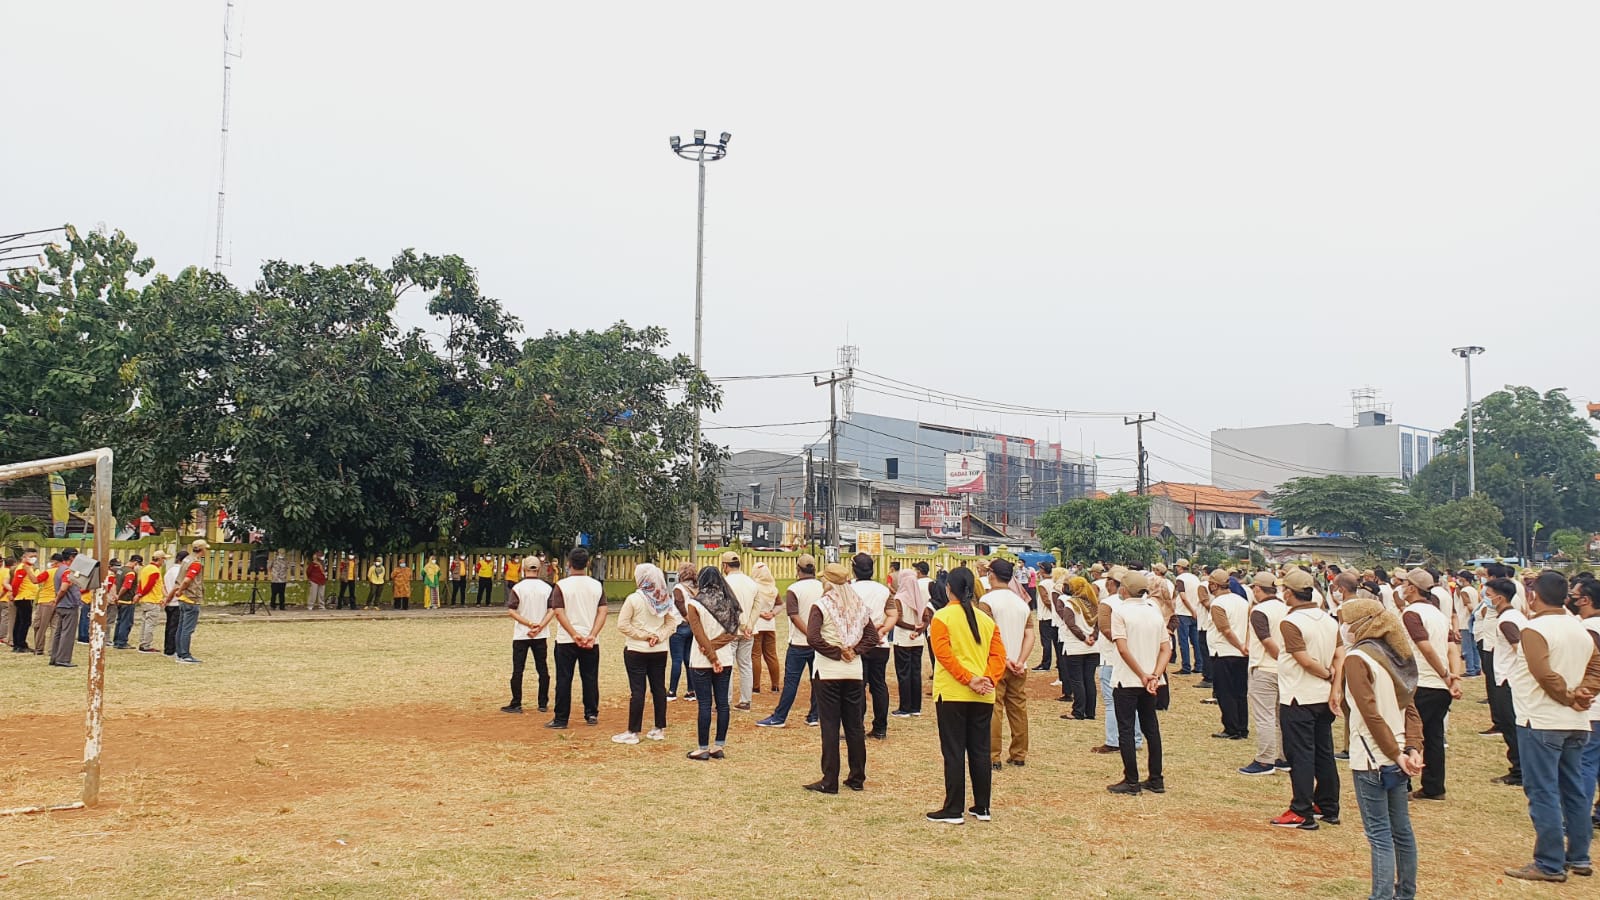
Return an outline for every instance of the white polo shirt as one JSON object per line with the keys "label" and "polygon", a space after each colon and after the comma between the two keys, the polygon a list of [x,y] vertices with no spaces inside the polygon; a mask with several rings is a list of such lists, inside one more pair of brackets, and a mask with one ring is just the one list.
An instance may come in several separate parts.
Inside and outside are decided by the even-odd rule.
{"label": "white polo shirt", "polygon": [[1178,591],[1176,607],[1178,616],[1194,618],[1195,612],[1201,610],[1199,596],[1200,579],[1195,575],[1187,571],[1178,575],[1176,579]]}
{"label": "white polo shirt", "polygon": [[[516,612],[524,619],[537,623],[543,620],[548,611],[548,602],[552,592],[551,586],[544,580],[530,577],[522,579],[513,587],[512,592],[516,602]],[[513,640],[526,640],[531,638],[530,628],[513,619]]]}
{"label": "white polo shirt", "polygon": [[[798,618],[803,623],[809,622],[811,608],[824,593],[825,583],[816,578],[808,578],[794,582],[788,590],[796,597]],[[791,621],[789,631],[789,645],[797,647],[809,647],[809,640],[805,630],[795,628]]]}
{"label": "white polo shirt", "polygon": [[1024,638],[1034,613],[1028,603],[1008,588],[991,588],[980,602],[988,607],[1001,635],[1008,661],[1014,663],[1021,663]]}
{"label": "white polo shirt", "polygon": [[[893,594],[887,585],[873,580],[854,581],[852,585],[856,593],[868,610],[874,626],[880,629],[884,626],[887,602]],[[891,640],[880,639],[878,647],[882,648],[891,646]]]}
{"label": "white polo shirt", "polygon": [[[1214,597],[1212,603],[1212,613],[1222,609],[1236,639],[1248,646],[1248,604],[1244,599],[1231,591],[1226,591],[1219,597]],[[1224,638],[1220,630],[1213,627],[1208,635],[1208,650],[1212,657],[1235,658],[1245,656],[1241,652]]]}
{"label": "white polo shirt", "polygon": [[[1162,646],[1169,643],[1166,621],[1156,603],[1146,595],[1138,598],[1124,600],[1112,610],[1111,640],[1125,639],[1130,654],[1147,673],[1159,674],[1162,683],[1166,683],[1165,673],[1156,671],[1156,666]],[[1112,683],[1114,687],[1143,687],[1143,683],[1122,657],[1113,642]]]}
{"label": "white polo shirt", "polygon": [[[573,575],[559,581],[556,586],[560,588],[565,615],[573,629],[586,637],[591,631],[597,618],[600,604],[604,603],[602,583],[587,575]],[[575,635],[568,633],[557,618],[557,644],[572,644],[576,642]]]}

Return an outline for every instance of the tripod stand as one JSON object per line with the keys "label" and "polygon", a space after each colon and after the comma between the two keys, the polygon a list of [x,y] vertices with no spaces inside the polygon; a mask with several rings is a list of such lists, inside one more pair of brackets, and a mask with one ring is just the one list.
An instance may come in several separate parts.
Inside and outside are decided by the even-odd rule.
{"label": "tripod stand", "polygon": [[[251,595],[249,603],[249,615],[255,615],[258,604],[259,588],[259,582],[252,580],[251,587]],[[264,608],[268,616],[272,616],[270,605]]]}

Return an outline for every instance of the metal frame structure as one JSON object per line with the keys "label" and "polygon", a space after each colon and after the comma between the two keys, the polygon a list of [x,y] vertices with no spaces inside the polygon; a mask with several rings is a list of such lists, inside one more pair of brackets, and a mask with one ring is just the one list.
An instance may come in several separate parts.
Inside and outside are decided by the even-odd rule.
{"label": "metal frame structure", "polygon": [[[82,796],[79,801],[57,805],[0,809],[0,815],[24,814],[83,808],[96,805],[99,796],[106,638],[106,609],[109,598],[102,568],[100,582],[94,586],[91,614],[85,747],[84,751]],[[0,466],[0,482],[4,482],[90,466],[94,466],[94,545],[95,561],[103,567],[109,561],[112,536],[116,526],[111,509],[113,453],[108,447],[77,454]]]}
{"label": "metal frame structure", "polygon": [[[668,143],[675,154],[698,165],[698,190],[693,363],[698,371],[702,368],[703,261],[705,210],[706,163],[720,160],[726,157],[731,133],[723,131],[719,140],[708,142],[706,130],[694,130],[692,143],[684,144],[679,136],[671,136]],[[696,403],[694,442],[692,450],[692,470],[697,481],[700,473],[701,416]],[[699,508],[697,500],[691,503],[688,546],[691,553],[699,546]]]}

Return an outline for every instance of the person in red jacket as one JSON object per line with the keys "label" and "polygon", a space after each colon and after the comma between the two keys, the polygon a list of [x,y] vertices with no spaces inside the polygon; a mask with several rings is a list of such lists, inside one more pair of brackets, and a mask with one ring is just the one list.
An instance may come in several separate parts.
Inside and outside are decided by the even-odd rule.
{"label": "person in red jacket", "polygon": [[308,593],[307,610],[319,609],[326,610],[325,594],[328,578],[324,563],[324,554],[319,551],[312,555],[312,559],[307,567]]}

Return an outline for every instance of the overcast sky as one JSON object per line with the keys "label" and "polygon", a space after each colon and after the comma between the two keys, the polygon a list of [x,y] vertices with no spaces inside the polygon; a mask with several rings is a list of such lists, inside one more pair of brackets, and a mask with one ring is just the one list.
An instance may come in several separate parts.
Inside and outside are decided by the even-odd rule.
{"label": "overcast sky", "polygon": [[[1374,385],[1406,424],[1443,428],[1458,418],[1464,389],[1455,344],[1487,345],[1474,370],[1479,395],[1507,383],[1568,387],[1576,399],[1598,399],[1593,338],[1600,256],[1600,3],[1448,3],[632,4],[243,0],[233,98],[225,272],[250,283],[262,260],[385,260],[402,247],[463,255],[531,331],[660,323],[686,351],[692,344],[695,169],[669,152],[668,135],[732,131],[731,155],[708,171],[705,366],[715,377],[826,369],[848,334],[868,372],[973,397],[1054,409],[1154,412],[1194,430],[1299,421],[1349,422],[1351,388]],[[211,262],[217,185],[223,1],[5,3],[0,81],[8,86],[0,231],[99,221],[128,232],[166,271]],[[861,410],[991,427],[1128,457],[1134,435],[1116,419],[1006,417],[859,392]],[[719,424],[761,425],[825,419],[827,392],[798,379],[729,384]],[[1210,468],[1203,440],[1148,430],[1155,478],[1194,480]],[[796,447],[825,430],[812,424],[716,432],[737,447]],[[1132,462],[1105,462],[1110,488],[1131,478]]]}

